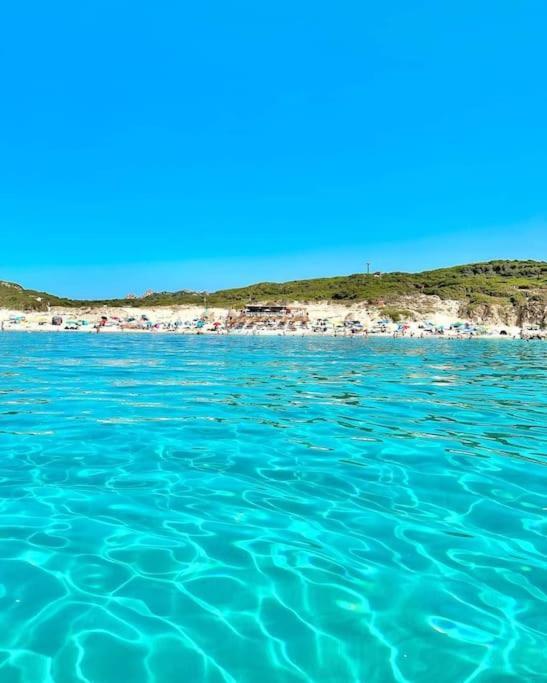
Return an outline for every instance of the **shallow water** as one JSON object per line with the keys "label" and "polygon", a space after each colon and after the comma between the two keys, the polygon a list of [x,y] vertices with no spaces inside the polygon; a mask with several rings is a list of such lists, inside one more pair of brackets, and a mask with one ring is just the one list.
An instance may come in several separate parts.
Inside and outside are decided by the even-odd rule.
{"label": "shallow water", "polygon": [[545,346],[540,343],[489,341],[136,336],[8,333],[0,336],[0,679],[1,683],[269,682],[496,682],[547,680],[547,629],[546,522],[547,494]]}

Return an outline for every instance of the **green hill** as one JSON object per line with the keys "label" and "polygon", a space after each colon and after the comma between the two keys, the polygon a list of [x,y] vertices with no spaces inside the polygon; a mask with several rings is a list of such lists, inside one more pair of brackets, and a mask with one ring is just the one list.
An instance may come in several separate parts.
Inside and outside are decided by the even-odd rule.
{"label": "green hill", "polygon": [[[456,299],[471,307],[492,304],[509,304],[515,306],[533,303],[540,306],[547,304],[547,262],[539,261],[499,260],[414,273],[395,272],[378,275],[355,274],[344,276],[293,281],[282,283],[266,282],[240,288],[216,291],[207,295],[208,306],[237,307],[254,301],[283,302],[297,301],[308,302],[327,300],[350,304],[364,300],[372,304],[380,302],[387,304],[395,302],[403,296],[435,295],[443,299]],[[205,294],[187,291],[155,293],[144,298],[95,301],[80,301],[64,299],[41,292],[27,290],[10,283],[0,283],[0,307],[20,309],[44,310],[48,305],[77,306],[117,305],[124,306],[152,306],[189,304],[202,305]]]}
{"label": "green hill", "polygon": [[358,274],[336,277],[294,281],[281,284],[263,283],[244,288],[220,291],[211,295],[210,302],[242,303],[251,300],[261,300],[265,299],[311,301],[328,300],[344,302],[368,301],[372,303],[383,301],[387,303],[403,296],[421,294],[436,295],[443,299],[455,299],[468,302],[494,302],[498,300],[521,300],[547,288],[547,263],[531,261],[492,261],[487,263],[472,264],[413,274],[398,272],[375,275]]}
{"label": "green hill", "polygon": [[71,300],[55,296],[44,292],[26,289],[15,283],[0,281],[0,308],[5,308],[13,310],[32,310],[36,311],[45,310],[48,304],[52,306],[72,306],[76,303]]}

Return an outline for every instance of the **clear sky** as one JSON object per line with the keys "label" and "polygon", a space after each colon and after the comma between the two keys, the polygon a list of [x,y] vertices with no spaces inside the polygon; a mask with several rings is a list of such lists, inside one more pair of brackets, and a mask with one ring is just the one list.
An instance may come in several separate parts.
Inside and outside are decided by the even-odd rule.
{"label": "clear sky", "polygon": [[492,258],[547,258],[547,4],[542,0],[394,0],[390,2],[342,1],[211,2],[87,0],[3,2],[0,12],[0,278],[71,296],[112,296],[148,289],[214,289],[257,282],[362,271],[366,260],[379,270],[416,270]]}

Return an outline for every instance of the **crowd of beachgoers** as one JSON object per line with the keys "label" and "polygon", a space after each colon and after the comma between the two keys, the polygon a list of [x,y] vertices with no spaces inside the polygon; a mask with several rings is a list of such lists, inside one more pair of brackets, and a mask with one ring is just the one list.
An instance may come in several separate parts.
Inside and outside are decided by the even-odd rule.
{"label": "crowd of beachgoers", "polygon": [[70,310],[52,310],[47,313],[23,312],[0,310],[0,331],[34,331],[94,333],[157,333],[219,335],[261,335],[298,336],[321,335],[351,337],[367,336],[472,338],[477,337],[493,337],[539,339],[547,338],[547,332],[536,325],[517,326],[500,324],[488,325],[475,323],[469,320],[451,319],[444,315],[436,316],[432,319],[395,321],[380,314],[352,312],[336,307],[331,310],[323,308],[317,310],[294,314],[288,309],[281,313],[266,313],[259,315],[248,315],[244,310],[239,312],[222,309],[203,309],[188,306],[175,308],[137,309]]}

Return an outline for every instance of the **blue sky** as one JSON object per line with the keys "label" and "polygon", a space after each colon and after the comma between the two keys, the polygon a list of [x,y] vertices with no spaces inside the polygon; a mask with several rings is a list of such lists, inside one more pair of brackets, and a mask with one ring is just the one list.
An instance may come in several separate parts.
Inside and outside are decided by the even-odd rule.
{"label": "blue sky", "polygon": [[357,272],[369,259],[377,270],[416,270],[492,258],[547,258],[547,92],[545,86],[547,4],[528,0],[356,2],[117,2],[38,2],[5,3],[0,11],[0,67],[2,94],[0,113],[0,277],[69,296],[115,296],[147,289],[214,289],[254,282]]}

